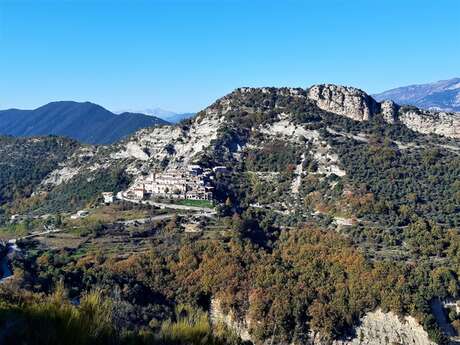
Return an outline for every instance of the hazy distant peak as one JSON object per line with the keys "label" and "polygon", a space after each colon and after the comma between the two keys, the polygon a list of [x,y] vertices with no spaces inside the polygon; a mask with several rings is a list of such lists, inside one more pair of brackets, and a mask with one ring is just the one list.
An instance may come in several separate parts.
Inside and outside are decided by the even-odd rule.
{"label": "hazy distant peak", "polygon": [[172,111],[163,109],[159,107],[155,107],[157,108],[147,108],[144,113],[148,115],[162,117],[166,117],[175,115],[176,113]]}
{"label": "hazy distant peak", "polygon": [[158,107],[148,108],[140,110],[141,109],[129,109],[116,112],[120,114],[123,113],[130,113],[143,114],[157,117],[171,123],[176,123],[189,118],[196,114],[191,112],[189,113],[178,113]]}

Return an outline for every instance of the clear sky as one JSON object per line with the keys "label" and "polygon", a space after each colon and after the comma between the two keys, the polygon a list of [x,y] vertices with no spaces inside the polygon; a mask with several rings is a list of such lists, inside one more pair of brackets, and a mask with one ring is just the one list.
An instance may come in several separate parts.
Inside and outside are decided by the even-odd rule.
{"label": "clear sky", "polygon": [[0,108],[32,108],[54,100],[92,101],[115,111],[126,108],[139,110],[156,106],[177,111],[197,111],[239,86],[293,86],[306,87],[312,84],[327,82],[356,86],[372,93],[399,86],[460,76],[460,0],[318,0],[313,1],[267,0],[149,0],[76,0],[72,1],[16,0],[0,0]]}

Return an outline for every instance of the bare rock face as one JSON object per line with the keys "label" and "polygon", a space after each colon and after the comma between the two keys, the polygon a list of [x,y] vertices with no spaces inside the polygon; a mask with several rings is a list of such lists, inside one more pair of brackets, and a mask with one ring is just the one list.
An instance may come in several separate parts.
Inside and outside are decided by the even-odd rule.
{"label": "bare rock face", "polygon": [[[408,316],[401,318],[392,312],[384,312],[380,309],[376,310],[368,313],[362,318],[359,326],[355,328],[355,337],[353,338],[332,341],[323,339],[317,334],[311,332],[309,336],[309,343],[313,345],[387,345],[391,344],[408,345],[437,345],[430,340],[428,334],[414,317]],[[257,343],[251,336],[249,330],[252,321],[247,318],[244,320],[238,320],[232,313],[228,314],[223,312],[218,299],[212,299],[211,303],[210,316],[213,323],[222,323],[235,332],[242,340]],[[282,345],[280,344],[271,342],[271,344]]]}
{"label": "bare rock face", "polygon": [[388,100],[379,103],[363,91],[352,87],[348,87],[329,84],[312,86],[308,91],[307,97],[315,102],[320,109],[358,121],[367,121],[377,115],[382,116],[387,123],[392,124],[399,122],[414,131],[424,134],[435,134],[452,138],[460,138],[460,113],[451,113],[422,110],[415,108],[400,108],[397,104],[392,101]]}
{"label": "bare rock face", "polygon": [[315,101],[320,109],[327,111],[359,121],[366,121],[379,112],[380,108],[379,104],[371,97],[361,90],[351,87],[340,86],[331,84],[313,85],[308,91],[308,98]]}
{"label": "bare rock face", "polygon": [[400,122],[410,129],[417,132],[425,134],[436,134],[452,138],[460,138],[460,113],[452,113],[428,111],[416,109],[410,110],[401,110],[398,116]]}
{"label": "bare rock face", "polygon": [[413,345],[436,345],[429,338],[427,333],[414,317],[407,316],[402,320],[395,314],[391,312],[385,313],[380,309],[367,314],[362,318],[360,326],[356,328],[356,338],[345,341],[335,341],[333,345],[385,345],[390,344]]}
{"label": "bare rock face", "polygon": [[381,114],[386,123],[393,124],[397,121],[398,117],[398,113],[399,107],[397,104],[390,100],[385,100],[387,101],[383,101],[380,105],[381,109]]}
{"label": "bare rock face", "polygon": [[213,298],[211,301],[210,316],[211,320],[213,324],[223,323],[227,327],[232,330],[244,341],[254,342],[253,341],[249,332],[249,320],[239,320],[231,314],[227,314],[222,311],[221,305],[218,299]]}

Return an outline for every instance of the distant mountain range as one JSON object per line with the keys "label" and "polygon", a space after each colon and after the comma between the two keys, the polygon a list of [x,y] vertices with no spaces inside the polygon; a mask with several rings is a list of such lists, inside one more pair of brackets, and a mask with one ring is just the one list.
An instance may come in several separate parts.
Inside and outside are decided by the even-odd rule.
{"label": "distant mountain range", "polygon": [[460,78],[452,78],[454,79],[445,80],[432,83],[406,86],[393,89],[378,94],[372,95],[376,100],[381,101],[389,99],[399,104],[404,105],[404,104],[416,106],[420,108],[432,110],[439,110],[453,112],[460,112]]}
{"label": "distant mountain range", "polygon": [[149,108],[137,111],[129,110],[131,112],[141,113],[144,114],[157,117],[174,124],[186,119],[193,117],[196,113],[178,113],[157,107],[158,108]]}
{"label": "distant mountain range", "polygon": [[[116,114],[94,103],[86,102],[61,101],[50,103],[33,110],[8,109],[0,111],[0,135],[8,135],[20,137],[53,135],[64,136],[89,144],[111,144],[133,133],[142,128],[166,124],[174,124],[194,116],[194,113],[177,113],[159,108],[153,108],[140,111],[126,111]],[[391,100],[401,105],[411,105],[424,109],[454,112],[460,112],[460,77],[433,83],[406,86],[392,89],[372,96],[378,101]]]}
{"label": "distant mountain range", "polygon": [[167,117],[162,117],[162,119],[174,124],[186,119],[188,119],[196,115],[195,113],[175,113]]}
{"label": "distant mountain range", "polygon": [[169,124],[169,122],[157,117],[139,113],[125,112],[117,115],[96,104],[88,102],[81,103],[70,101],[51,102],[34,110],[9,109],[0,111],[0,134],[23,137],[28,136],[35,136],[56,135],[68,137],[89,144],[111,144],[141,128],[158,125]]}

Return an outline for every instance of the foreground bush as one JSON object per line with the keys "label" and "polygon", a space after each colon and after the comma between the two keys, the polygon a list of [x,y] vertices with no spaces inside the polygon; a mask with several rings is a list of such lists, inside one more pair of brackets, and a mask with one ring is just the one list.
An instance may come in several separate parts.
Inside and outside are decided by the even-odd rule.
{"label": "foreground bush", "polygon": [[215,333],[206,313],[184,306],[178,307],[176,321],[169,320],[160,325],[160,331],[156,333],[151,331],[125,332],[113,327],[112,316],[113,304],[111,300],[104,297],[100,291],[96,290],[83,296],[78,305],[70,303],[65,296],[63,286],[59,285],[54,293],[48,296],[28,294],[19,292],[5,298],[4,293],[0,306],[0,344],[37,345],[172,345],[188,344],[212,345],[239,344],[238,338],[228,332],[223,327],[219,327],[220,331]]}

